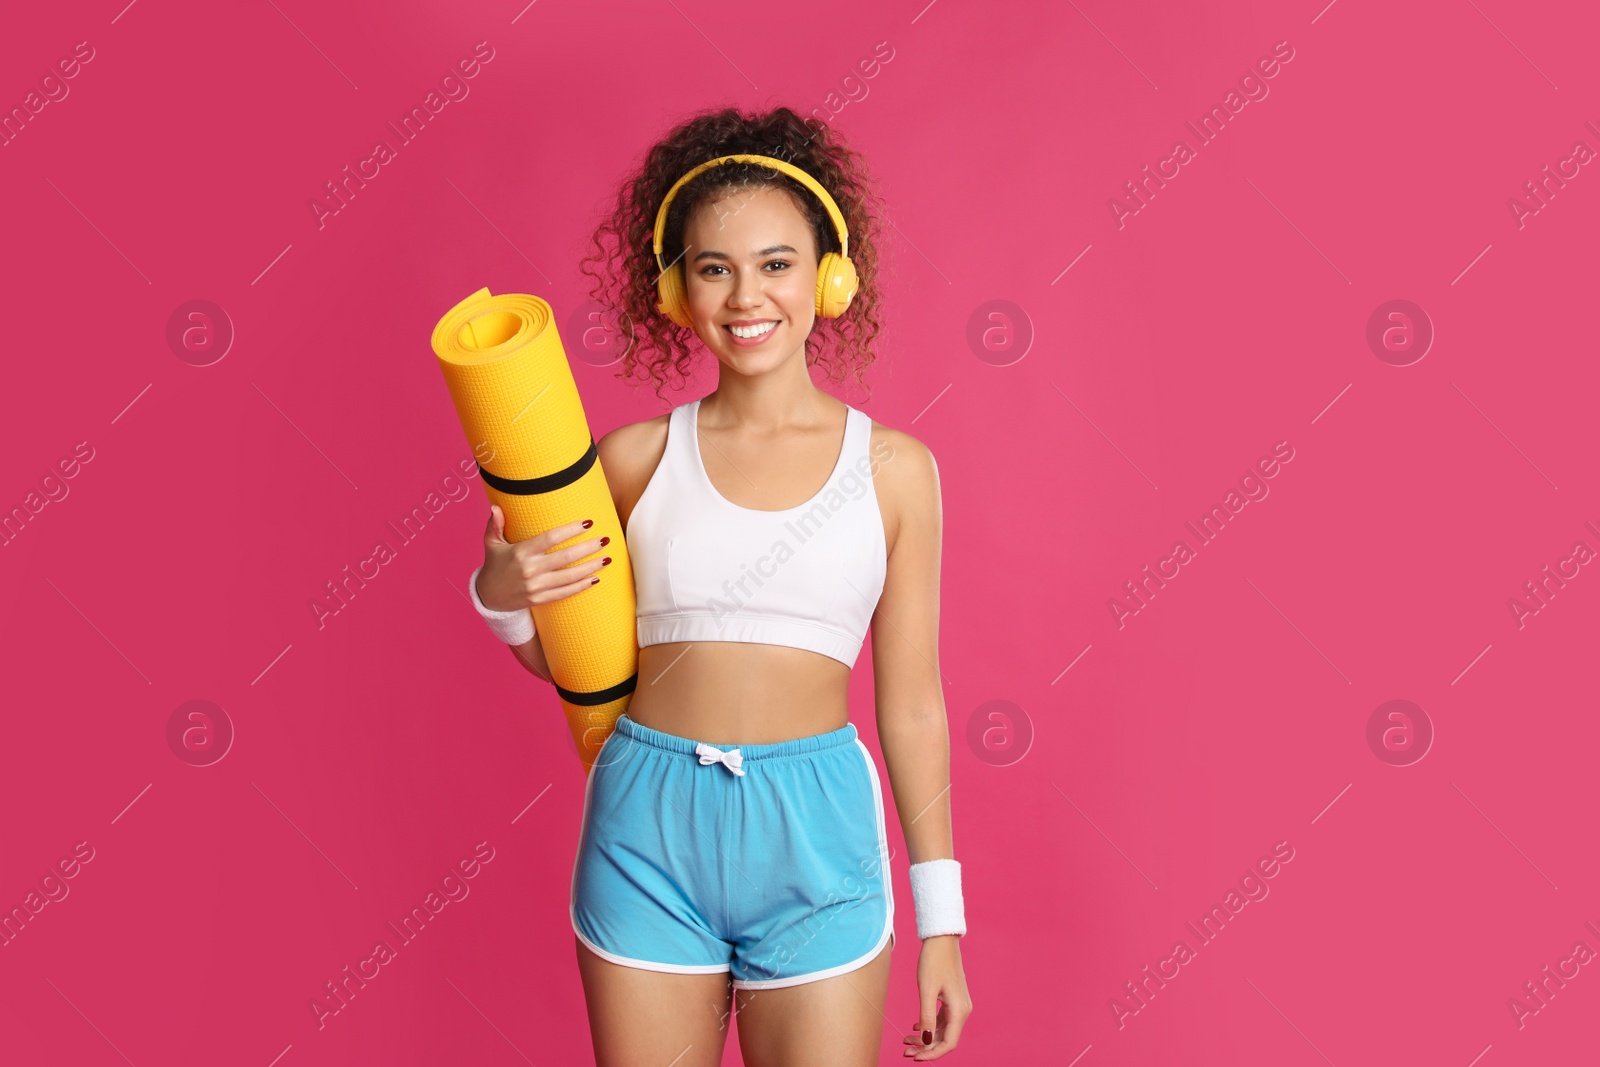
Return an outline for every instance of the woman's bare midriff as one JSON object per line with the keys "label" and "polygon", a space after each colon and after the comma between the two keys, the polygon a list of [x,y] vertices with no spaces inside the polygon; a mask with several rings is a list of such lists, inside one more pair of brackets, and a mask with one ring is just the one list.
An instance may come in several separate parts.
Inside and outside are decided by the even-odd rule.
{"label": "woman's bare midriff", "polygon": [[774,743],[824,733],[847,724],[847,692],[851,669],[844,663],[818,653],[786,646],[750,643],[696,641],[650,645],[639,649],[638,682],[626,712],[630,719],[650,728],[718,746]]}

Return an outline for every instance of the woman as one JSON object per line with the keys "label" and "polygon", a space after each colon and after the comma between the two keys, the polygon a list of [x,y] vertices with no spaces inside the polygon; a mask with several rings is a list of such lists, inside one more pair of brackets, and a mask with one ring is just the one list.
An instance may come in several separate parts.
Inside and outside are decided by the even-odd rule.
{"label": "woman", "polygon": [[[659,360],[626,354],[623,375],[643,366],[662,388],[665,367],[688,371],[693,337],[719,361],[718,385],[707,397],[604,435],[597,450],[626,533],[638,596],[639,684],[589,775],[570,909],[598,1063],[602,1065],[719,1065],[729,1016],[736,1018],[745,1062],[753,1067],[877,1063],[893,939],[893,901],[881,788],[874,762],[846,717],[849,673],[871,623],[878,732],[907,843],[921,951],[917,972],[922,1011],[903,1053],[927,1061],[954,1050],[971,1007],[957,941],[966,932],[951,831],[948,734],[937,653],[941,512],[936,463],[922,443],[817,390],[811,378],[813,326],[824,322],[861,378],[877,326],[876,259],[860,161],[828,130],[784,108],[749,117],[731,109],[696,116],[653,147],[595,238],[599,262],[621,261],[596,293],[652,337]],[[540,641],[527,633],[528,606],[579,594],[607,577],[604,537],[571,542],[592,524],[585,516],[514,545],[504,541],[501,511],[493,509],[471,595],[531,673],[551,681]]]}

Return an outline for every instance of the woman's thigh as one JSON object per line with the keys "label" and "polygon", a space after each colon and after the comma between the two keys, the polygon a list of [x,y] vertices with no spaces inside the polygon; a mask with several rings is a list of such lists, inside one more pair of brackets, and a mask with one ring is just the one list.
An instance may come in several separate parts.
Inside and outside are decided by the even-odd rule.
{"label": "woman's thigh", "polygon": [[885,1014],[892,946],[887,943],[875,959],[858,969],[818,981],[773,989],[735,990],[735,1009],[740,1045],[746,1067],[871,1067],[877,1063],[887,1020]]}
{"label": "woman's thigh", "polygon": [[584,987],[597,1067],[717,1067],[721,1062],[730,1012],[730,978],[727,973],[683,974],[660,972],[616,964],[599,957],[575,938],[579,965]]}

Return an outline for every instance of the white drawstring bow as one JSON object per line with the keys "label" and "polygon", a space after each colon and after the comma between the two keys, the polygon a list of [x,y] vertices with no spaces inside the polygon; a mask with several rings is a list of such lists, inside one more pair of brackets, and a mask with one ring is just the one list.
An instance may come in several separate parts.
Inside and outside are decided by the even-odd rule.
{"label": "white drawstring bow", "polygon": [[736,775],[742,776],[746,773],[742,768],[742,756],[739,748],[735,747],[725,751],[711,745],[702,742],[697,744],[696,752],[699,757],[700,764],[705,765],[720,762]]}

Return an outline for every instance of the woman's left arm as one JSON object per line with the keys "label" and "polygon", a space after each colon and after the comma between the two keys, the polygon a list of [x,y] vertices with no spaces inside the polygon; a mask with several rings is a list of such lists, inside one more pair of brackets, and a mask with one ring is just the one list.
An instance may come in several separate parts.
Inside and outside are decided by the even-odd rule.
{"label": "woman's left arm", "polygon": [[[939,592],[942,534],[942,509],[938,470],[931,452],[908,434],[886,431],[894,450],[873,476],[893,530],[885,584],[872,621],[876,708],[879,737],[911,863],[954,858],[951,811],[949,731],[938,663]],[[945,934],[924,939],[918,965],[920,1016],[916,1029],[906,1037],[906,1054],[921,1060],[937,1059],[955,1048],[972,1005],[962,967],[957,934]]]}

